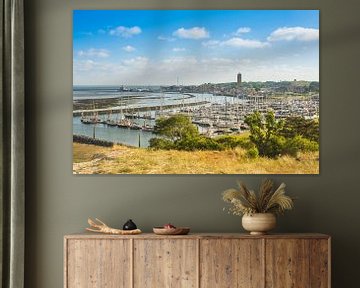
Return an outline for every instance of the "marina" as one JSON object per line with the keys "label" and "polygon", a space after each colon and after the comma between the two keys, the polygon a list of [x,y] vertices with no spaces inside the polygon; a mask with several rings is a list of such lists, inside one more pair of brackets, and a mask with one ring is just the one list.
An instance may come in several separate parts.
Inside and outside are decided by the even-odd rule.
{"label": "marina", "polygon": [[310,119],[318,118],[319,112],[319,93],[310,93],[300,96],[291,96],[275,97],[270,93],[260,93],[256,95],[240,89],[236,96],[215,95],[210,93],[202,93],[160,92],[155,88],[145,90],[123,91],[117,87],[87,87],[82,89],[74,88],[73,134],[95,137],[100,139],[137,147],[148,147],[150,138],[156,137],[154,133],[155,120],[161,117],[169,117],[180,113],[188,116],[201,134],[211,137],[222,135],[231,135],[241,133],[249,129],[244,121],[246,116],[255,111],[261,112],[274,111],[276,118],[281,119],[292,116],[298,116]]}
{"label": "marina", "polygon": [[320,140],[319,99],[320,88],[319,77],[319,10],[151,10],[130,10],[75,10],[73,15],[73,172],[79,174],[318,174],[319,169],[319,144]]}

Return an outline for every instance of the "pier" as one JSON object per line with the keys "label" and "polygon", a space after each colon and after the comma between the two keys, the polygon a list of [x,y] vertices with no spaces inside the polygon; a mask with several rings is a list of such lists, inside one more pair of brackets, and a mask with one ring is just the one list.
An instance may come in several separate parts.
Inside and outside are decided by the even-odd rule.
{"label": "pier", "polygon": [[125,111],[131,111],[134,113],[143,112],[156,111],[169,110],[184,107],[189,107],[205,105],[211,103],[207,101],[197,101],[199,102],[184,103],[176,104],[164,105],[144,106],[138,107],[140,106],[122,106],[118,107],[102,108],[97,109],[77,110],[73,111],[73,116],[80,116],[84,114],[89,114],[96,113],[100,115],[101,114],[107,114],[111,112],[114,113],[121,113]]}

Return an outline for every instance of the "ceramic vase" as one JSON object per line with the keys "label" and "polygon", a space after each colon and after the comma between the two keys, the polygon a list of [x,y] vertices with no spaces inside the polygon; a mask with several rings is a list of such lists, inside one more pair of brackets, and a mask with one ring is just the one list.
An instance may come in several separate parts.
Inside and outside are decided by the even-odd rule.
{"label": "ceramic vase", "polygon": [[275,228],[276,224],[276,218],[274,214],[270,213],[254,213],[256,214],[248,215],[243,215],[242,220],[242,225],[245,230],[249,231],[251,235],[262,235]]}

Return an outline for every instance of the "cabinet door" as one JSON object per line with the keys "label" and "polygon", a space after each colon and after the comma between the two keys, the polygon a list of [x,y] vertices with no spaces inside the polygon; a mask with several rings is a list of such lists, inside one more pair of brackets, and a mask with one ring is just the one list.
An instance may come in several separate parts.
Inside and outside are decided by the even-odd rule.
{"label": "cabinet door", "polygon": [[197,264],[197,245],[198,241],[193,239],[140,239],[134,241],[134,288],[172,288],[176,287],[183,288],[188,288],[197,287],[197,277],[198,273]]}
{"label": "cabinet door", "polygon": [[130,240],[125,240],[91,239],[69,239],[67,242],[67,267],[65,281],[65,287],[70,288],[127,288],[131,287],[131,249]]}
{"label": "cabinet door", "polygon": [[263,242],[259,239],[204,239],[200,241],[200,287],[206,288],[210,287],[215,288],[258,288],[263,287],[264,283]]}
{"label": "cabinet door", "polygon": [[317,241],[319,240],[303,239],[266,239],[266,288],[286,288],[290,287],[297,288],[312,287],[316,288],[323,287],[327,287],[327,275],[323,270],[321,274],[318,274],[322,268],[322,264],[324,257],[323,251],[326,253],[327,258],[327,252],[320,250]]}
{"label": "cabinet door", "polygon": [[312,239],[310,242],[310,288],[326,288],[330,287],[330,264],[331,266],[330,259],[330,240],[326,239]]}

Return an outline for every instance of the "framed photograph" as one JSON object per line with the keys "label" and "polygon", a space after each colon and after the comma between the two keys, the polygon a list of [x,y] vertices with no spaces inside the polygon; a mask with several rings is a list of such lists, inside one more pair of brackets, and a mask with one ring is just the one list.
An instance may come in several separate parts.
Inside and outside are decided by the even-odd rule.
{"label": "framed photograph", "polygon": [[319,10],[74,10],[73,15],[73,174],[319,174]]}

